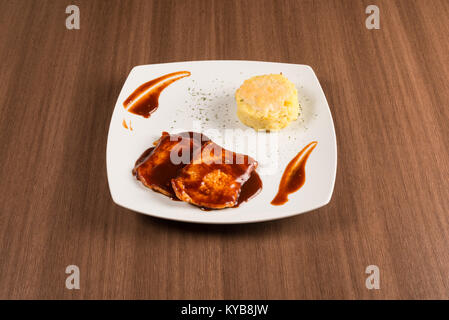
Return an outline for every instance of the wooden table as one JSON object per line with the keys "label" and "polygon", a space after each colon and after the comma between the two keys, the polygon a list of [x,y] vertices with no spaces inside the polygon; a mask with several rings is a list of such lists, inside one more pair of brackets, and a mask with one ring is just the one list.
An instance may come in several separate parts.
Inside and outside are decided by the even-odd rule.
{"label": "wooden table", "polygon": [[[67,1],[0,0],[0,146],[0,298],[120,299],[125,298],[174,299],[320,299],[449,298],[449,41],[449,1],[370,1],[329,0],[315,1],[181,1],[74,1],[80,8],[80,30],[67,30],[65,25]],[[113,204],[108,189],[105,164],[105,150],[109,122],[117,96],[131,68],[136,65],[176,61],[206,59],[249,59],[307,64],[313,67],[322,85],[333,114],[338,142],[338,172],[333,198],[324,208],[288,219],[258,224],[226,226],[200,225],[164,221],[132,212]],[[367,30],[365,9],[371,3],[380,7],[380,30]],[[67,265],[79,265],[81,290],[68,290],[65,286]],[[380,271],[380,290],[368,290],[365,285],[367,265],[377,265]]]}

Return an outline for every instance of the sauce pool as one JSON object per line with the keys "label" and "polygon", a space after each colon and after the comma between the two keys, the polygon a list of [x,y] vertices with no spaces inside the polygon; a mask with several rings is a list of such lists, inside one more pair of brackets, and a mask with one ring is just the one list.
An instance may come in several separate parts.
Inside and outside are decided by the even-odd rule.
{"label": "sauce pool", "polygon": [[290,162],[287,166],[284,172],[280,183],[278,192],[274,199],[271,202],[272,205],[281,205],[285,204],[288,200],[288,195],[297,191],[304,185],[305,181],[305,166],[308,158],[315,147],[316,147],[317,143],[316,141],[310,143],[301,150]]}
{"label": "sauce pool", "polygon": [[253,198],[254,197],[258,194],[259,194],[262,189],[263,186],[262,181],[260,177],[256,171],[254,170],[251,174],[250,178],[242,185],[241,190],[236,207],[238,207],[241,203],[246,202]]}

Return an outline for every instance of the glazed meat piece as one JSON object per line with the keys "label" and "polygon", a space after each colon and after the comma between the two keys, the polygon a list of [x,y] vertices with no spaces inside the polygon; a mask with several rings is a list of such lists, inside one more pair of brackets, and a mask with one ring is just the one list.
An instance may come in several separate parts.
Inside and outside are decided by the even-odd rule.
{"label": "glazed meat piece", "polygon": [[176,134],[170,134],[163,132],[162,137],[155,142],[156,146],[147,150],[137,161],[133,170],[133,174],[147,187],[173,198],[177,198],[176,197],[171,185],[171,179],[176,177],[179,170],[191,162],[194,154],[201,152],[201,146],[209,140],[207,137],[199,133],[187,132]]}
{"label": "glazed meat piece", "polygon": [[196,154],[193,159],[191,164],[186,166],[178,172],[178,176],[172,180],[172,187],[177,197],[181,200],[204,208],[219,209],[236,206],[237,205],[242,186],[249,178],[251,174],[257,167],[257,162],[249,156],[235,153],[222,148],[213,142],[209,141],[203,145],[201,152]]}

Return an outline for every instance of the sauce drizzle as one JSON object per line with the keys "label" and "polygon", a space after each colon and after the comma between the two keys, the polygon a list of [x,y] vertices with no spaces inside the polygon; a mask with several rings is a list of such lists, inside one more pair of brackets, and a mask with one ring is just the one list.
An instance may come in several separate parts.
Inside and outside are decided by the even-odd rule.
{"label": "sauce drizzle", "polygon": [[274,199],[271,202],[272,205],[281,205],[285,204],[288,200],[288,195],[297,191],[304,185],[305,181],[305,166],[308,158],[311,153],[316,146],[318,142],[315,141],[310,143],[306,146],[290,161],[285,170],[281,179],[278,192]]}
{"label": "sauce drizzle", "polygon": [[164,89],[172,83],[178,80],[191,75],[190,71],[180,71],[165,75],[149,81],[138,87],[123,103],[124,108],[130,112],[137,115],[142,116],[145,118],[149,118],[152,113],[155,112],[159,104],[159,96]]}

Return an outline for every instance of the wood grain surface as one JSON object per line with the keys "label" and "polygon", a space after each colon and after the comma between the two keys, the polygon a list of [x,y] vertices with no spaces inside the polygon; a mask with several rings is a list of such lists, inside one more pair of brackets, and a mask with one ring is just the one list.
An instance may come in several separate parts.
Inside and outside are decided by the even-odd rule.
{"label": "wood grain surface", "polygon": [[[0,0],[0,299],[123,299],[380,299],[449,298],[449,41],[449,0],[404,0],[238,1],[124,1]],[[226,226],[198,225],[165,221],[138,214],[117,206],[112,202],[107,185],[105,154],[109,121],[120,89],[133,65],[203,59],[245,59],[308,64],[314,69],[322,85],[333,114],[338,142],[338,171],[334,193],[330,204],[316,211],[283,220],[257,224]],[[81,290],[65,289],[65,267],[73,264],[80,267]],[[67,30],[65,8],[70,4],[79,5],[81,15],[81,30]],[[380,30],[367,30],[365,9],[371,3],[380,7]],[[380,290],[367,290],[365,269],[369,264],[380,267]]]}

